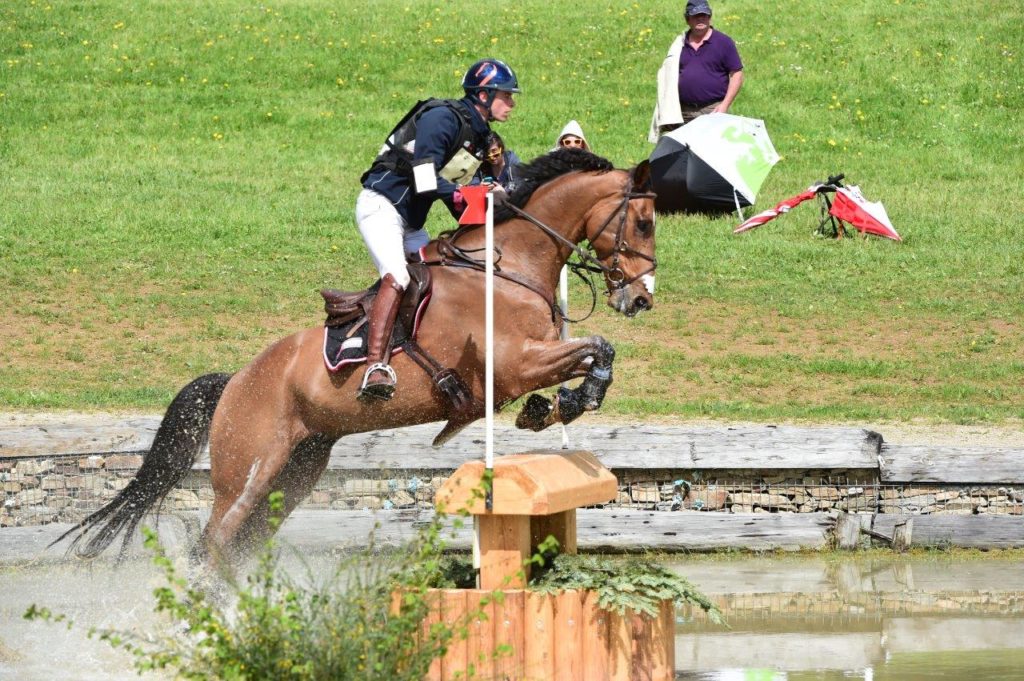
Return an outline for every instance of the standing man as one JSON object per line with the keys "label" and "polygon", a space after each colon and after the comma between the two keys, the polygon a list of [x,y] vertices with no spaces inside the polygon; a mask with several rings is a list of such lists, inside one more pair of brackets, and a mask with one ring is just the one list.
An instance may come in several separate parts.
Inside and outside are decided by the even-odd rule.
{"label": "standing man", "polygon": [[714,112],[726,113],[740,90],[743,82],[742,64],[734,41],[727,35],[711,27],[712,9],[705,0],[688,0],[684,14],[690,30],[675,39],[658,73],[658,95],[648,140],[655,143],[661,134],[677,128],[701,115]]}
{"label": "standing man", "polygon": [[391,399],[398,378],[388,362],[391,335],[403,292],[410,280],[406,265],[407,255],[413,256],[430,241],[424,225],[432,204],[440,199],[456,218],[465,207],[457,187],[470,183],[487,150],[491,121],[505,122],[515,105],[513,95],[519,92],[518,81],[510,67],[496,59],[483,59],[470,66],[461,81],[465,96],[457,100],[432,99],[418,102],[396,126],[386,140],[372,166],[361,178],[363,189],[356,201],[356,220],[361,234],[381,277],[381,284],[369,316],[367,344],[367,367],[359,392],[361,398]]}

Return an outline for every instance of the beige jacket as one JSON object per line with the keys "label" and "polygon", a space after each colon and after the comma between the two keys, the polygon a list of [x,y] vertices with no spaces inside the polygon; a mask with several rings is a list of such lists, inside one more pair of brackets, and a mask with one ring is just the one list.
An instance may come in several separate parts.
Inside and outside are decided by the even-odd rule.
{"label": "beige jacket", "polygon": [[660,126],[678,124],[682,124],[683,120],[678,95],[679,62],[683,46],[684,34],[679,34],[672,44],[657,74],[657,99],[653,114],[648,140],[655,144],[659,137],[658,130]]}

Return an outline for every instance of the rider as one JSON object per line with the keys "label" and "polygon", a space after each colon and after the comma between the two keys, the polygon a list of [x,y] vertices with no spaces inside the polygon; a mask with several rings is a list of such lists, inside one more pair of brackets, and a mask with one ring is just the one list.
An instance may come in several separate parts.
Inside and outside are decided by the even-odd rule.
{"label": "rider", "polygon": [[359,392],[361,398],[391,399],[396,383],[395,371],[388,365],[390,340],[403,291],[411,279],[406,268],[407,256],[417,257],[420,248],[430,241],[424,225],[432,204],[440,199],[456,218],[465,207],[457,186],[469,184],[486,152],[490,121],[505,122],[515,105],[513,94],[519,92],[518,81],[513,70],[499,59],[481,59],[469,67],[462,80],[465,96],[458,100],[432,99],[418,102],[392,131],[371,167],[361,178],[363,188],[356,202],[356,219],[361,234],[381,277],[381,284],[369,316],[367,347],[367,367]]}

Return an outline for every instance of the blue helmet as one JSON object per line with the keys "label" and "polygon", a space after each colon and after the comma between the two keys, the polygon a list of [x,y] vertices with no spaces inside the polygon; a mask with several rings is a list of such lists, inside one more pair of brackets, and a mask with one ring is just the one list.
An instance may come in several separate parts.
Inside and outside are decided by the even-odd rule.
{"label": "blue helmet", "polygon": [[462,86],[467,94],[475,94],[481,91],[502,91],[516,93],[520,92],[516,75],[508,65],[497,59],[488,58],[480,60],[471,65],[463,77]]}

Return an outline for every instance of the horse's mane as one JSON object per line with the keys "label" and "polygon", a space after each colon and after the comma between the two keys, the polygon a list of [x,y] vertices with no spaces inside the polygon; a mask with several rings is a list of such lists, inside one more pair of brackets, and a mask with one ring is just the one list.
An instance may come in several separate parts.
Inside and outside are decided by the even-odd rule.
{"label": "horse's mane", "polygon": [[522,208],[539,187],[552,179],[573,171],[589,171],[604,173],[613,170],[614,166],[610,161],[582,149],[561,148],[536,158],[528,164],[520,167],[518,174],[520,178],[514,191],[502,202],[495,206],[494,221],[498,223],[510,219],[516,215],[504,204],[510,204]]}

